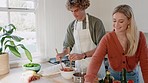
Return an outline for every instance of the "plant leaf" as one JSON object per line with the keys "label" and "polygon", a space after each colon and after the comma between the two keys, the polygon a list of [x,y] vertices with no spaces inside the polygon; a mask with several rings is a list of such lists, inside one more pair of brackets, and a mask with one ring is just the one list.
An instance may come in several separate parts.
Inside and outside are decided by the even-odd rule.
{"label": "plant leaf", "polygon": [[25,48],[26,47],[22,44],[20,44],[16,46],[20,46],[23,50],[24,48],[25,53],[27,57],[30,61],[31,63],[32,61],[32,56],[29,50]]}
{"label": "plant leaf", "polygon": [[9,49],[15,56],[20,57],[21,57],[21,56],[17,49],[16,50],[16,46],[6,45],[6,48],[9,47]]}
{"label": "plant leaf", "polygon": [[6,38],[11,38],[11,36],[4,36],[3,38],[2,36],[1,42],[1,46],[3,46],[3,44]]}
{"label": "plant leaf", "polygon": [[2,54],[2,48],[0,48],[0,54]]}
{"label": "plant leaf", "polygon": [[6,41],[5,41],[4,45],[6,45],[9,41],[10,45],[15,46],[15,43],[13,41],[9,40],[8,40]]}
{"label": "plant leaf", "polygon": [[4,27],[0,27],[0,32],[3,28]]}
{"label": "plant leaf", "polygon": [[12,37],[11,35],[12,39],[18,42],[22,41],[24,38],[20,38],[22,37],[12,35]]}
{"label": "plant leaf", "polygon": [[3,37],[1,40],[1,46],[3,46],[4,41],[6,37]]}
{"label": "plant leaf", "polygon": [[12,27],[13,30],[16,30],[16,27],[12,24],[7,25],[11,27]]}
{"label": "plant leaf", "polygon": [[27,57],[30,61],[31,63],[32,61],[32,56],[30,52],[26,49],[24,49],[25,51],[25,53]]}
{"label": "plant leaf", "polygon": [[5,28],[3,28],[3,32],[4,34],[2,35],[11,35],[12,34],[15,29],[16,31],[16,27],[12,24],[8,24],[10,25],[5,26]]}
{"label": "plant leaf", "polygon": [[6,30],[6,25],[3,29],[3,33],[4,33],[8,30]]}
{"label": "plant leaf", "polygon": [[10,45],[15,46],[16,46],[14,42],[15,41],[11,41],[10,39]]}
{"label": "plant leaf", "polygon": [[11,30],[6,31],[5,35],[11,35],[13,33],[13,29],[9,29]]}

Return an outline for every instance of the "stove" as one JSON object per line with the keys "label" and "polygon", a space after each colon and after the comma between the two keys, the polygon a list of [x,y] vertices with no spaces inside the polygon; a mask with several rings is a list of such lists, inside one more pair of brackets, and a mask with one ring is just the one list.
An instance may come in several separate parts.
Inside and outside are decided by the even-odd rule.
{"label": "stove", "polygon": [[[68,58],[68,56],[64,56],[62,59],[62,62],[68,67],[70,67],[70,62]],[[58,61],[56,61],[56,58],[50,58],[50,60],[48,62],[52,64],[56,64],[54,65],[61,63]],[[108,70],[109,62],[108,64],[108,59],[106,58],[104,58],[105,69]],[[72,67],[75,67],[75,61],[72,61]]]}
{"label": "stove", "polygon": [[[62,61],[68,68],[70,66],[70,62],[68,58],[68,56],[64,56],[62,59]],[[58,61],[56,61],[56,58],[50,58],[50,60],[48,62],[52,64],[56,64],[54,65],[61,63]],[[75,67],[75,61],[72,61],[72,67]]]}

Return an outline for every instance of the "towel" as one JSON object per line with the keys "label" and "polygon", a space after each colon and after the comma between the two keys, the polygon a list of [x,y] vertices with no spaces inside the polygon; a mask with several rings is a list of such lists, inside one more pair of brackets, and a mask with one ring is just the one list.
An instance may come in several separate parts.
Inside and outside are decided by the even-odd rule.
{"label": "towel", "polygon": [[21,77],[24,83],[28,83],[29,78],[33,76],[33,75],[37,75],[35,71],[29,70],[27,70],[23,72]]}
{"label": "towel", "polygon": [[39,71],[39,75],[40,74],[43,76],[47,76],[56,74],[60,73],[60,69],[62,69],[61,64],[62,64],[63,67],[65,67],[67,66],[63,63],[59,64],[55,65],[42,69],[43,70]]}

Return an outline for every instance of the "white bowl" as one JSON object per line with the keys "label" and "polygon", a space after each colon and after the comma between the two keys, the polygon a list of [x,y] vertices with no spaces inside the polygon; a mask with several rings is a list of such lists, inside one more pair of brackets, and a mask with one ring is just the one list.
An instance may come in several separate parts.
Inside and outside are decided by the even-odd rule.
{"label": "white bowl", "polygon": [[[66,79],[72,79],[74,72],[75,72],[74,69],[71,71],[63,71],[61,68],[60,70],[61,76]],[[68,68],[69,70],[69,67],[66,67],[63,69]]]}

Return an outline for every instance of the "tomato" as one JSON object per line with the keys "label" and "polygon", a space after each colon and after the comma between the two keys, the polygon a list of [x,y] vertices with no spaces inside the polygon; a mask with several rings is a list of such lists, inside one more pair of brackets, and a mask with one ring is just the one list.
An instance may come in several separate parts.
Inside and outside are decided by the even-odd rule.
{"label": "tomato", "polygon": [[126,83],[134,83],[134,81],[132,80],[128,80],[128,82]]}
{"label": "tomato", "polygon": [[70,68],[69,68],[65,68],[60,70],[62,71],[69,72],[74,70]]}

